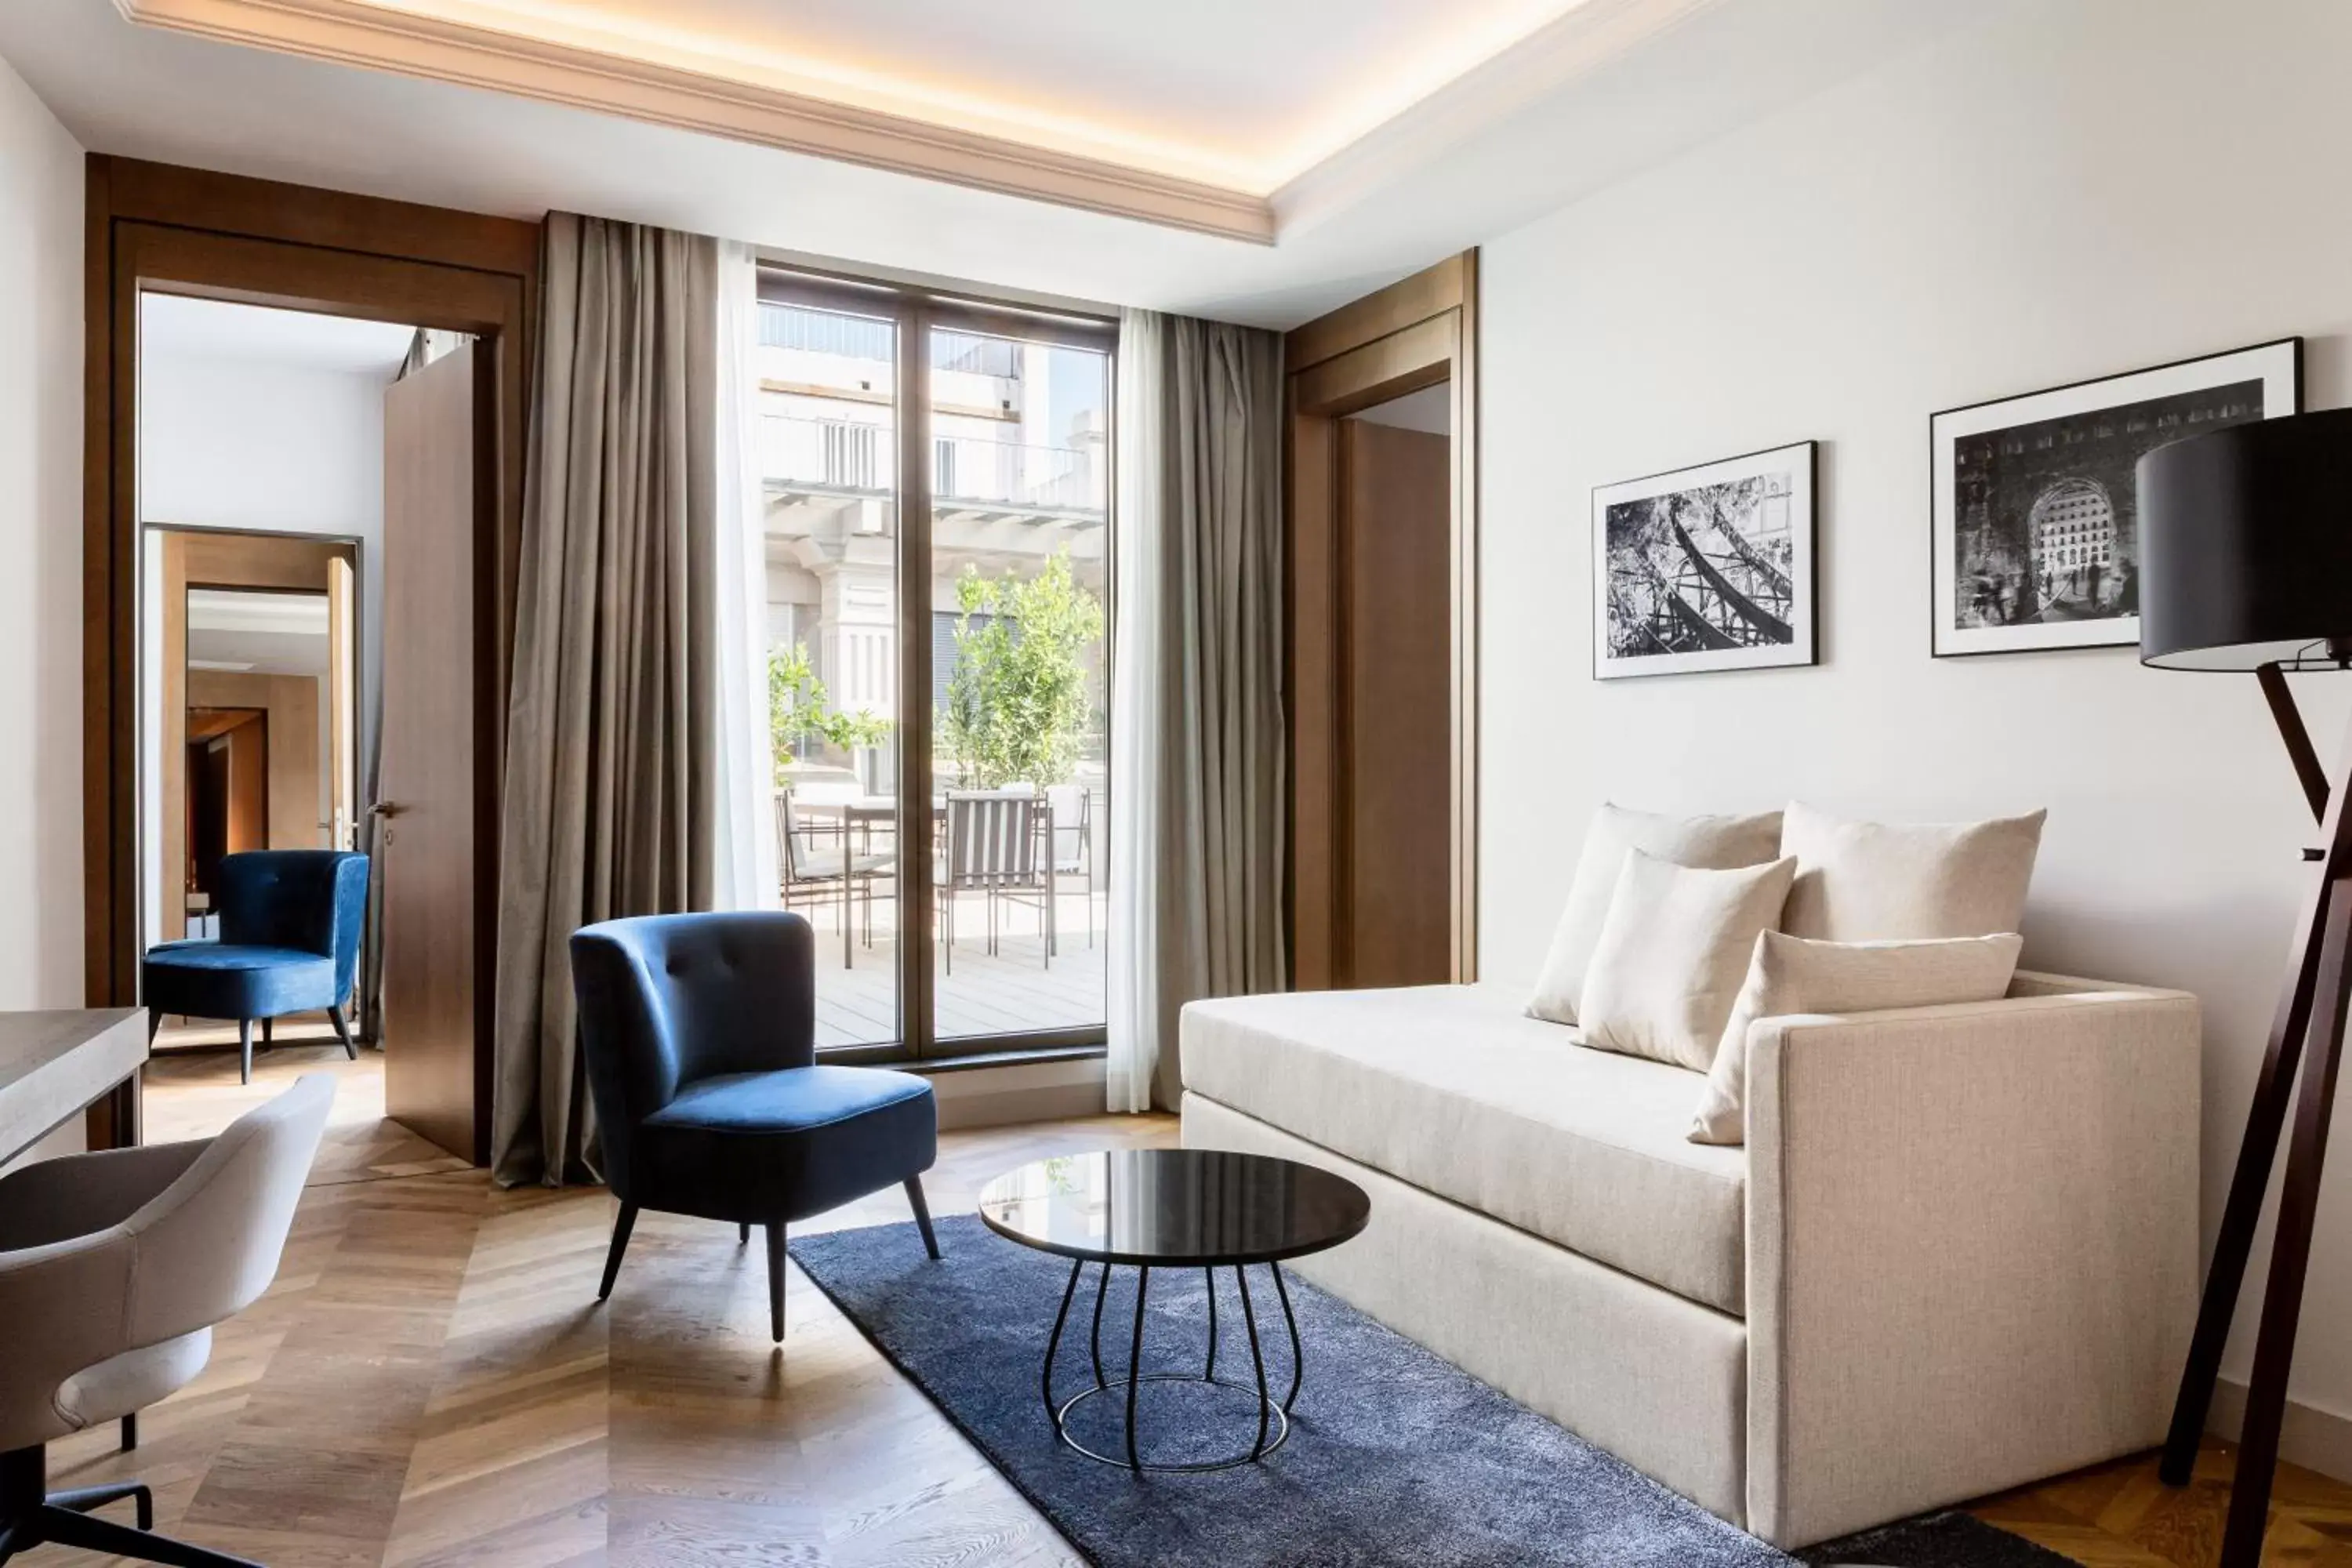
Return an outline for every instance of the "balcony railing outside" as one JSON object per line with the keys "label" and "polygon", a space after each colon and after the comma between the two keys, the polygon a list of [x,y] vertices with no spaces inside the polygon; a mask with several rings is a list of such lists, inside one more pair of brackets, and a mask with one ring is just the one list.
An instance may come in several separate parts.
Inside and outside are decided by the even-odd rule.
{"label": "balcony railing outside", "polygon": [[[1101,476],[1090,452],[1077,448],[995,442],[975,437],[939,437],[934,440],[933,491],[942,503],[1027,507],[1063,511],[1102,510]],[[844,490],[886,494],[893,486],[895,433],[889,426],[777,415],[761,418],[762,474],[767,479]]]}
{"label": "balcony railing outside", "polygon": [[894,488],[895,432],[890,426],[768,415],[761,419],[761,472],[766,479],[821,486],[828,489],[884,493]]}
{"label": "balcony railing outside", "polygon": [[762,303],[759,311],[760,342],[762,346],[803,351],[891,364],[895,355],[895,326],[888,321]]}
{"label": "balcony railing outside", "polygon": [[1076,448],[1003,443],[971,437],[937,437],[934,441],[933,493],[942,501],[1031,506],[1059,510],[1101,510],[1104,504],[1089,453]]}

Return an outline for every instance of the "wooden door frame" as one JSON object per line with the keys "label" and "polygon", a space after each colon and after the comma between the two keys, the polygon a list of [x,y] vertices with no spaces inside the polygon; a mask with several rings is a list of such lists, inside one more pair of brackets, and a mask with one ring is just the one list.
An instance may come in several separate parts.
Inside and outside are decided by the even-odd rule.
{"label": "wooden door frame", "polygon": [[[488,1161],[499,800],[516,571],[520,554],[528,386],[533,362],[542,225],[92,153],[87,164],[85,271],[84,780],[86,994],[90,1006],[135,1005],[139,970],[138,699],[137,331],[139,294],[147,289],[454,330],[482,340],[477,368],[475,682],[471,711],[481,765],[477,790],[476,1161]],[[91,1108],[91,1146],[108,1148],[136,1135],[136,1109],[111,1101]]]}
{"label": "wooden door frame", "polygon": [[1477,775],[1477,253],[1474,248],[1291,331],[1286,340],[1286,722],[1289,733],[1289,889],[1292,978],[1299,990],[1335,984],[1347,944],[1347,869],[1352,828],[1340,778],[1347,745],[1345,557],[1340,514],[1339,420],[1372,405],[1443,383],[1451,389],[1449,586],[1452,634],[1450,974],[1459,984],[1476,974]]}

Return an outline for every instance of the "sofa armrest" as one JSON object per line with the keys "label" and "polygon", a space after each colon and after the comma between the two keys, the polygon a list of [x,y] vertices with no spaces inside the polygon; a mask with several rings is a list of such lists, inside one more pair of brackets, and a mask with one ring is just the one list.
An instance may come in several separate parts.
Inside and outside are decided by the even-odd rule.
{"label": "sofa armrest", "polygon": [[2200,1006],[2187,993],[2118,988],[1872,1014],[1759,1019],[1749,1037],[1748,1291],[1750,1343],[1748,1526],[1777,1544],[1804,1544],[2131,1451],[2160,1441],[2194,1313],[2199,1271]]}

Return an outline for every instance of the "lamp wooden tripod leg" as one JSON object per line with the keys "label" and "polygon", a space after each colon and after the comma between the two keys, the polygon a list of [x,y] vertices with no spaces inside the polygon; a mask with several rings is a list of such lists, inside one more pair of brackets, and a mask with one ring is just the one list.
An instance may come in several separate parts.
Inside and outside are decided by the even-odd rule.
{"label": "lamp wooden tripod leg", "polygon": [[2220,1568],[2256,1568],[2261,1552],[2346,1025],[2348,948],[2352,938],[2352,737],[2332,783],[2323,771],[2278,667],[2265,665],[2256,672],[2321,830],[2321,847],[2305,854],[2320,864],[2298,920],[2294,968],[2273,1021],[2159,1471],[2168,1485],[2184,1485],[2190,1478],[2306,1037],[2312,1048],[2299,1095]]}

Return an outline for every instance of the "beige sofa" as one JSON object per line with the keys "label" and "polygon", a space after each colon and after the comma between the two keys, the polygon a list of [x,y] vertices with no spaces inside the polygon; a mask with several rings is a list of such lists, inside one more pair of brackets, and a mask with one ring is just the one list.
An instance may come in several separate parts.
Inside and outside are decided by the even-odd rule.
{"label": "beige sofa", "polygon": [[1354,1242],[1297,1265],[1315,1282],[1736,1524],[1785,1548],[1802,1545],[2158,1443],[2194,1312],[2198,1268],[2200,1010],[2193,996],[2020,972],[2005,1001],[1880,1013],[1761,1019],[1750,1034],[1748,1146],[1698,1146],[1685,1138],[1702,1079],[1684,1069],[1583,1047],[1573,1029],[1522,1016],[1523,990],[1486,985],[1275,995],[1192,1004],[1181,1016],[1184,1144],[1286,1155],[1348,1174],[1372,1195],[1371,1226]]}

